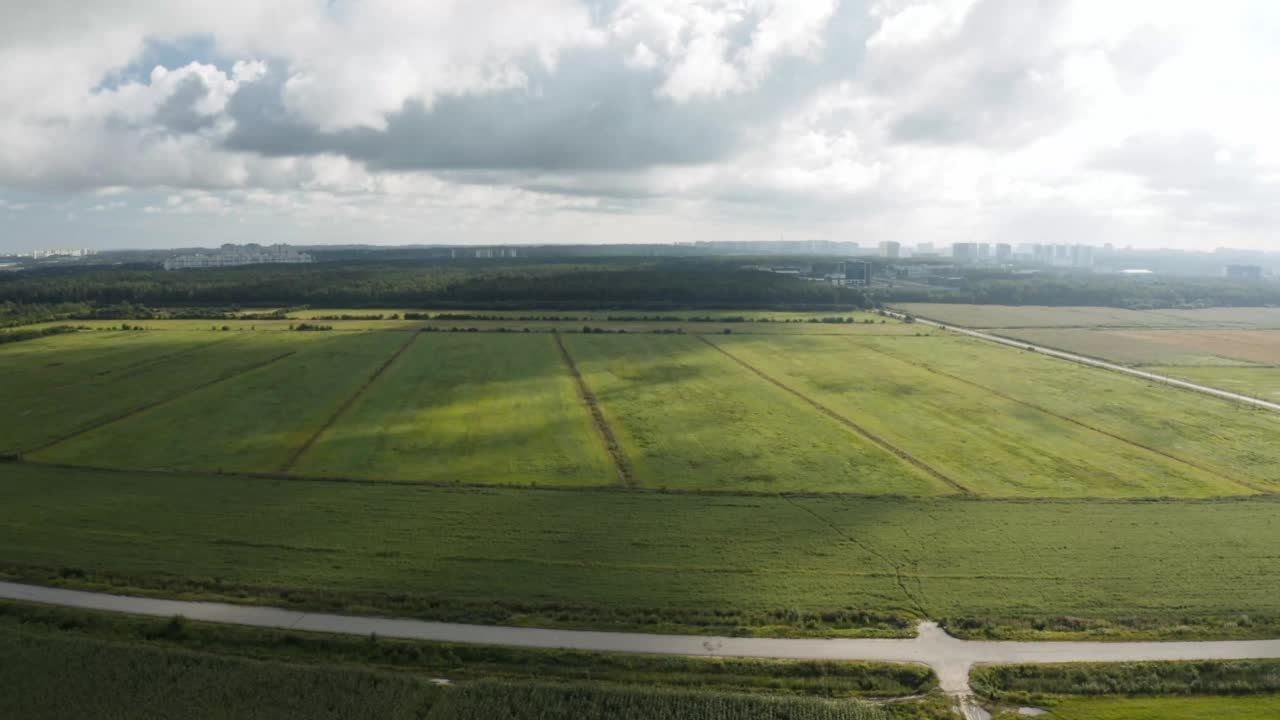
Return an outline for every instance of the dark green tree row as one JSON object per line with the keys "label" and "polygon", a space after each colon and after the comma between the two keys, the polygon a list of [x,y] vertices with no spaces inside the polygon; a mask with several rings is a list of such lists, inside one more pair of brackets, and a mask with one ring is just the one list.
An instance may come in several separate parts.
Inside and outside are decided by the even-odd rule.
{"label": "dark green tree row", "polygon": [[453,263],[322,263],[306,266],[258,266],[213,270],[166,271],[148,268],[59,269],[7,275],[0,279],[0,300],[22,307],[77,303],[103,308],[127,304],[149,307],[308,305],[312,307],[456,307],[479,308],[530,307],[606,309],[611,308],[780,307],[815,308],[864,306],[865,297],[860,291],[753,270],[722,262],[667,261],[561,265],[508,263],[502,266],[473,261]]}

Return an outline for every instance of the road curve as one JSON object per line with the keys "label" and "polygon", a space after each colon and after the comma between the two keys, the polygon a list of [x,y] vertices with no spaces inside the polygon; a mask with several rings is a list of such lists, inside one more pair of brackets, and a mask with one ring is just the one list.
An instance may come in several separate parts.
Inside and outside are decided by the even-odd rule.
{"label": "road curve", "polygon": [[[916,322],[980,339],[1024,350],[1031,350],[1046,355],[1078,363],[1124,373],[1129,375],[1159,382],[1169,385],[1251,405],[1280,413],[1280,404],[1257,398],[1136,369],[1122,365],[1055,349],[1020,340],[1016,340],[992,334],[926,319],[919,316],[912,316]],[[904,320],[908,316],[901,312],[885,310],[886,314]]]}
{"label": "road curve", "polygon": [[922,664],[933,668],[944,691],[957,696],[969,695],[968,674],[974,663],[1032,663],[1280,658],[1280,640],[1187,642],[1030,642],[966,641],[950,637],[934,623],[922,623],[917,637],[910,639],[811,639],[743,638],[544,629],[433,622],[419,620],[312,613],[270,607],[138,597],[0,582],[0,598],[95,610],[164,617],[180,616],[197,621],[306,631],[419,640],[594,651],[678,655],[893,662]]}

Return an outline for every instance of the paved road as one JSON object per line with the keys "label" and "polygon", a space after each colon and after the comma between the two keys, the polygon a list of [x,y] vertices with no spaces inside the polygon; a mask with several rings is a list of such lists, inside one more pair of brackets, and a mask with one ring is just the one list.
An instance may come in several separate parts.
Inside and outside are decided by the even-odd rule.
{"label": "paved road", "polygon": [[[1115,371],[1165,384],[1251,405],[1280,413],[1280,404],[1265,400],[1144,371],[1089,357],[1050,348],[1019,340],[1015,340],[988,333],[933,321],[915,316],[915,322],[925,324],[988,341],[1025,350],[1033,350],[1042,354],[1083,364]],[[901,312],[885,311],[890,315],[901,319],[905,317]]]}
{"label": "paved road", "polygon": [[192,620],[274,628],[394,638],[561,649],[678,655],[878,661],[924,664],[936,672],[944,692],[967,697],[969,670],[974,663],[1021,663],[1280,658],[1280,640],[1200,642],[1016,642],[964,641],[949,636],[934,623],[922,623],[916,639],[800,639],[744,638],[561,630],[472,625],[403,619],[310,613],[268,607],[136,597],[0,582],[0,598],[32,601],[62,606],[163,617],[181,615]]}

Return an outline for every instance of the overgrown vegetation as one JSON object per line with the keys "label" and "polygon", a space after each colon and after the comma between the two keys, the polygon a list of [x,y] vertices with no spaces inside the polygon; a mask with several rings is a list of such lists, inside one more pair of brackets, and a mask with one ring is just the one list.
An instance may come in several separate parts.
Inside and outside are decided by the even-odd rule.
{"label": "overgrown vegetation", "polygon": [[158,720],[162,718],[262,720],[293,718],[312,720],[345,720],[356,717],[409,720],[424,717],[440,692],[422,678],[347,667],[303,666],[225,657],[170,648],[163,649],[102,642],[90,638],[25,632],[20,628],[0,631],[0,717],[28,720],[64,720],[68,718],[92,718],[104,720]]}
{"label": "overgrown vegetation", "polygon": [[74,326],[56,326],[30,330],[15,330],[4,332],[0,332],[0,345],[9,343],[26,341],[50,336],[77,332],[78,328]]}
{"label": "overgrown vegetation", "polygon": [[1280,692],[1280,660],[1239,660],[1235,661],[1193,661],[1110,663],[1079,663],[979,666],[971,672],[971,686],[979,695],[1002,702],[1034,704],[1052,696],[1069,695],[1105,696],[1112,695],[1143,696],[1179,695],[1242,695]]}
{"label": "overgrown vegetation", "polygon": [[591,683],[558,684],[485,682],[455,689],[445,695],[428,716],[428,720],[560,720],[571,717],[577,720],[885,720],[888,716],[873,706],[847,701],[840,703],[806,698],[778,698],[705,691],[688,691],[657,688],[620,688]]}

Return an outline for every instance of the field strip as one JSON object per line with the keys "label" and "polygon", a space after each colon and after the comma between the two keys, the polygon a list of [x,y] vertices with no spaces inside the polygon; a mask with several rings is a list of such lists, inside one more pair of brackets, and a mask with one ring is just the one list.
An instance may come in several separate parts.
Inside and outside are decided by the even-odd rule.
{"label": "field strip", "polygon": [[312,613],[275,607],[117,595],[0,581],[0,598],[85,609],[166,618],[179,616],[195,621],[301,631],[415,640],[589,651],[715,657],[741,657],[927,664],[938,676],[942,691],[958,696],[969,696],[969,672],[974,664],[1231,660],[1280,658],[1280,640],[1157,642],[1046,641],[1034,642],[961,640],[950,636],[933,622],[922,622],[914,639],[857,639],[761,638],[633,633],[461,624],[401,618]]}
{"label": "field strip", "polygon": [[1259,493],[1269,494],[1273,491],[1242,480],[1223,475],[1220,471],[1127,438],[1071,417],[1063,415],[1038,405],[1001,392],[976,382],[932,367],[925,363],[909,361],[885,351],[867,346],[859,346],[863,349],[907,365],[917,367],[926,371],[975,388],[999,398],[1030,408],[1055,418],[1113,439],[1134,447],[1169,459],[1207,473],[1231,483]]}
{"label": "field strip", "polygon": [[632,474],[629,461],[623,452],[610,425],[605,417],[594,394],[586,383],[558,332],[553,332],[554,339],[563,362],[574,380],[581,399],[587,408],[609,456],[623,484],[629,486],[634,486],[636,482]]}
{"label": "field strip", "polygon": [[[171,360],[183,357],[192,353],[209,348],[216,345],[244,337],[233,335],[229,337],[221,337],[215,340],[204,342],[192,347],[170,353],[149,357],[113,370],[100,371],[94,374],[94,378],[110,374],[112,380],[116,380],[131,377],[141,371]],[[78,380],[49,388],[52,390],[59,390],[84,384],[86,380]]]}
{"label": "field strip", "polygon": [[[990,342],[1025,350],[1031,350],[1052,357],[1159,382],[1168,386],[1193,391],[1220,398],[1244,403],[1272,411],[1280,412],[1280,404],[1216,388],[1136,369],[1115,363],[1075,353],[1068,352],[1021,340],[1016,340],[993,334],[942,323],[915,315],[918,322]],[[899,312],[886,310],[887,314],[903,320],[905,315]]]}
{"label": "field strip", "polygon": [[802,400],[819,411],[886,451],[948,485],[964,495],[972,494],[971,490],[924,462],[851,420],[793,388],[767,374],[702,336],[697,336],[699,340],[727,357],[736,363],[764,380]]}
{"label": "field strip", "polygon": [[896,582],[904,596],[915,608],[922,619],[930,616],[920,600],[911,593],[903,579],[902,566],[891,559],[886,555],[865,544],[842,530],[831,521],[810,508],[797,503],[793,498],[784,495],[783,497],[791,506],[803,511],[828,528],[837,535],[878,559],[893,569]]}
{"label": "field strip", "polygon": [[302,458],[326,431],[330,429],[337,421],[373,384],[387,370],[404,354],[421,334],[417,332],[413,332],[406,341],[385,360],[330,416],[292,455],[280,468],[281,472],[289,472]]}
{"label": "field strip", "polygon": [[79,436],[178,399],[185,396],[276,363],[297,353],[297,351],[290,351],[252,365],[227,372],[209,381],[184,389],[160,399],[102,419],[91,422],[63,436],[39,446],[24,450],[20,454],[40,452]]}

